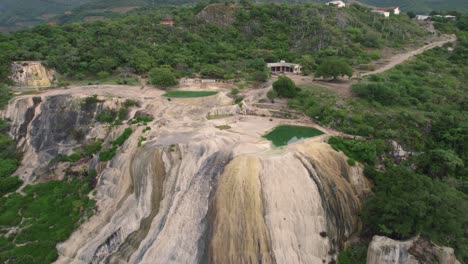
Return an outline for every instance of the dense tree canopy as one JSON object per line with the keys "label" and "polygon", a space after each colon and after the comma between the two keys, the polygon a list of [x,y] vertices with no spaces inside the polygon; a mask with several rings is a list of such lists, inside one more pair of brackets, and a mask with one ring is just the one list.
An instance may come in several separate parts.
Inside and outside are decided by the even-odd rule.
{"label": "dense tree canopy", "polygon": [[[173,68],[177,76],[192,75],[197,72],[208,78],[250,78],[257,81],[264,81],[268,76],[265,70],[265,62],[274,62],[283,59],[289,61],[304,61],[306,72],[314,68],[313,62],[328,56],[341,56],[350,64],[368,63],[374,56],[363,48],[367,35],[372,34],[386,46],[399,46],[419,37],[424,36],[424,31],[405,16],[387,20],[363,7],[354,6],[344,9],[330,8],[322,4],[291,5],[281,4],[231,6],[223,4],[215,4],[222,10],[227,9],[225,21],[211,21],[198,13],[206,6],[200,5],[193,8],[151,8],[137,11],[132,15],[84,24],[75,23],[62,26],[51,26],[43,25],[27,30],[17,31],[8,36],[0,35],[0,79],[5,77],[4,71],[12,60],[42,60],[50,66],[55,68],[65,77],[82,79],[100,72],[115,73],[120,68],[129,68],[140,74],[146,74],[153,68],[168,65]],[[167,27],[158,23],[168,13],[177,21],[175,27]],[[341,23],[345,19],[346,23]]]}
{"label": "dense tree canopy", "polygon": [[468,224],[468,201],[466,195],[453,189],[438,181],[434,181],[423,175],[416,174],[404,167],[390,167],[383,173],[377,173],[374,177],[375,182],[374,195],[367,200],[362,214],[365,224],[375,233],[399,239],[409,238],[418,234],[430,237],[435,242],[454,247],[458,250],[466,250],[464,246],[468,242],[465,236],[465,229]]}

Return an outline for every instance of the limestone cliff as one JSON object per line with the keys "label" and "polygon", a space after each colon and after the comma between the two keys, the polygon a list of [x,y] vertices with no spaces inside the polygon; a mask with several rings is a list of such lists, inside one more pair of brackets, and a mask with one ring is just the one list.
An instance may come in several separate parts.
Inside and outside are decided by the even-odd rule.
{"label": "limestone cliff", "polygon": [[[126,126],[135,130],[110,161],[103,162],[94,157],[88,164],[97,171],[96,196],[98,213],[86,222],[66,241],[57,246],[60,256],[56,263],[325,263],[333,262],[346,241],[360,229],[357,215],[363,198],[369,191],[369,185],[360,166],[350,167],[344,154],[335,151],[325,142],[326,136],[300,141],[282,148],[275,148],[260,136],[285,120],[271,120],[267,117],[243,115],[242,109],[228,111],[234,116],[208,121],[206,117],[216,109],[229,108],[230,102],[222,91],[209,99],[165,99],[158,90],[135,87],[121,87],[101,86],[49,91],[39,96],[21,96],[11,102],[2,115],[12,121],[11,133],[19,140],[19,147],[26,152],[22,167],[17,173],[30,183],[47,178],[47,162],[60,153],[64,153],[87,140],[103,138],[105,143],[115,138]],[[140,104],[131,110],[129,117],[142,112],[155,118],[145,126],[125,122],[120,125],[106,125],[95,121],[98,112],[106,108],[118,108],[125,99],[137,100]],[[78,102],[95,93],[100,102],[92,106],[85,106]],[[85,137],[79,141],[65,132],[71,130],[82,130]],[[216,126],[228,124],[230,129],[222,130]],[[142,144],[137,144],[143,135],[147,140]]]}
{"label": "limestone cliff", "polygon": [[452,248],[438,246],[424,239],[417,237],[413,239],[405,241],[399,241],[380,236],[374,236],[368,250],[367,260],[367,264],[421,264],[425,263],[438,264],[459,264],[460,262],[455,258],[454,251]]}
{"label": "limestone cliff", "polygon": [[15,84],[19,86],[38,87],[46,87],[51,86],[54,80],[54,71],[48,69],[39,61],[20,61],[18,62],[14,62],[11,67],[11,78]]}

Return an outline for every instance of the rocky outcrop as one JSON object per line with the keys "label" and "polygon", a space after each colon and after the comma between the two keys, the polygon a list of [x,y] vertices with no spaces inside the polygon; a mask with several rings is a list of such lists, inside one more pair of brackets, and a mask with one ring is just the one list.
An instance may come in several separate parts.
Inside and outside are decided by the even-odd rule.
{"label": "rocky outcrop", "polygon": [[10,78],[15,84],[19,86],[38,87],[48,87],[52,85],[54,80],[54,71],[46,68],[40,61],[19,61],[12,64],[11,69],[12,74]]}
{"label": "rocky outcrop", "polygon": [[222,26],[230,26],[235,21],[236,15],[238,8],[238,6],[234,4],[224,3],[214,3],[216,4],[211,4],[207,6],[198,14],[197,13],[197,18],[207,23],[214,24]]}
{"label": "rocky outcrop", "polygon": [[[260,136],[281,122],[267,117],[245,115],[227,99],[223,91],[212,97],[169,101],[163,97],[161,91],[136,87],[76,87],[68,90],[53,90],[39,96],[21,96],[12,101],[2,115],[12,121],[11,133],[20,140],[30,162],[22,165],[37,173],[46,161],[81,143],[62,132],[68,129],[82,129],[86,138],[103,138],[105,143],[115,138],[127,127],[132,127],[134,132],[117,151],[115,157],[107,162],[99,162],[95,157],[88,164],[97,170],[96,195],[97,213],[74,232],[70,238],[57,246],[60,257],[56,263],[326,263],[333,262],[346,241],[360,230],[358,215],[362,202],[370,187],[360,166],[349,167],[345,154],[336,151],[324,142],[325,136],[297,142],[282,148],[275,148]],[[141,104],[132,108],[129,117],[141,112],[153,116],[154,120],[142,126],[125,122],[121,125],[107,126],[95,122],[96,113],[101,109],[116,107],[125,99],[137,100]],[[96,93],[103,102],[83,109],[82,99]],[[227,119],[206,120],[210,113],[233,115]],[[215,127],[226,122],[230,129],[222,130]],[[148,139],[142,144],[139,139],[143,136]],[[42,173],[30,181],[41,179]]]}
{"label": "rocky outcrop", "polygon": [[369,246],[367,257],[367,264],[421,264],[425,263],[438,264],[457,264],[461,263],[455,258],[454,251],[452,248],[438,246],[420,237],[405,241],[399,241],[380,236],[374,236],[372,241]]}

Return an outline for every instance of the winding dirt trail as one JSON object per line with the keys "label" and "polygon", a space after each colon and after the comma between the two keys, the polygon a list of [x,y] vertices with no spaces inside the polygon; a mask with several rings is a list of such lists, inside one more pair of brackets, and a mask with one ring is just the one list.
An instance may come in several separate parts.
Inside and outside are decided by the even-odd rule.
{"label": "winding dirt trail", "polygon": [[369,72],[361,73],[360,76],[353,76],[356,77],[361,77],[384,72],[389,70],[400,64],[401,64],[415,56],[433,48],[440,47],[447,43],[456,41],[456,35],[447,35],[445,38],[439,41],[431,43],[414,50],[404,53],[398,54],[392,57],[388,61],[388,63],[375,70]]}
{"label": "winding dirt trail", "polygon": [[299,85],[314,85],[334,91],[340,96],[351,97],[352,95],[351,88],[352,84],[356,82],[355,79],[374,74],[383,73],[411,59],[415,56],[433,48],[440,47],[447,43],[456,41],[456,35],[444,35],[439,40],[415,49],[402,53],[397,54],[389,58],[384,58],[378,61],[382,62],[377,64],[379,65],[377,69],[365,72],[356,72],[352,79],[341,79],[337,81],[319,80],[313,78],[309,76],[303,76],[291,75],[290,77]]}

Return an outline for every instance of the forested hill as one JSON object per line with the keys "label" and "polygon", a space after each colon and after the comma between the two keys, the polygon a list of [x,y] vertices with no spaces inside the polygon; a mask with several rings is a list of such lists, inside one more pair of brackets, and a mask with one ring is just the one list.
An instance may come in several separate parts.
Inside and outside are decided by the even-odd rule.
{"label": "forested hill", "polygon": [[404,11],[411,11],[421,13],[428,13],[433,10],[440,11],[451,11],[468,12],[468,1],[464,0],[360,0],[360,2],[375,6],[387,7],[390,6],[398,6]]}
{"label": "forested hill", "polygon": [[[51,0],[47,1],[35,0],[0,0],[0,32],[4,32],[11,31],[23,28],[29,28],[36,25],[50,23],[63,23],[92,20],[118,16],[136,8],[142,7],[168,5],[181,5],[192,6],[200,3],[227,2],[241,2],[222,0],[215,1],[197,0],[99,0]],[[468,12],[468,1],[462,0],[363,0],[359,1],[349,0],[345,0],[345,2],[360,2],[379,7],[396,6],[400,6],[403,11],[412,11],[418,13],[428,13],[433,10],[442,11],[449,11]],[[298,3],[309,3],[312,1],[304,0],[256,0],[251,2],[260,3],[280,2],[297,4]],[[328,0],[314,0],[311,2],[316,2],[323,3]]]}
{"label": "forested hill", "polygon": [[[180,77],[198,73],[207,77],[226,78],[244,77],[248,75],[262,79],[265,62],[273,62],[282,59],[290,61],[299,61],[307,65],[324,57],[336,55],[345,58],[351,64],[363,64],[381,56],[375,49],[383,47],[399,47],[419,40],[428,33],[405,15],[396,16],[386,19],[382,16],[371,12],[370,9],[357,5],[342,9],[335,8],[320,4],[293,5],[279,4],[256,5],[247,3],[245,5],[229,4],[216,4],[191,8],[175,8],[144,10],[124,17],[88,23],[53,26],[42,25],[30,30],[18,31],[9,35],[0,36],[0,58],[3,58],[3,69],[7,69],[11,60],[41,60],[69,78],[80,78],[101,72],[115,73],[124,68],[145,75],[150,69],[168,64]],[[160,25],[161,18],[170,14],[176,22],[174,27]],[[3,71],[3,78],[9,73]]]}

